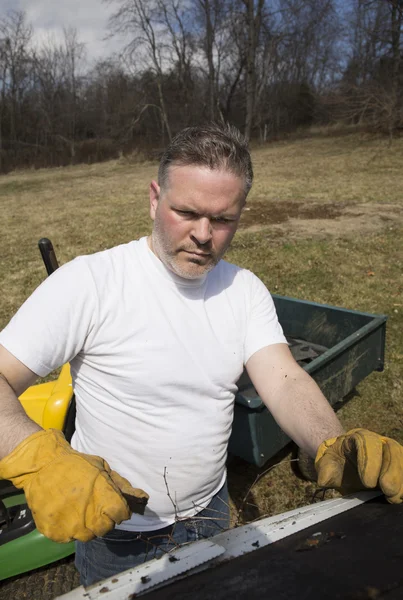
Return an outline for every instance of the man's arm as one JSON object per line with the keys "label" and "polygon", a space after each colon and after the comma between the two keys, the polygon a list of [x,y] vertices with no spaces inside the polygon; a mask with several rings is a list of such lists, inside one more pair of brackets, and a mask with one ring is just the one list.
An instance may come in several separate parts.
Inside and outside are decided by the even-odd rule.
{"label": "man's arm", "polygon": [[60,431],[50,429],[45,431],[28,417],[17,397],[38,377],[0,344],[0,478],[9,479],[15,486],[24,490],[28,504],[35,516],[35,523],[40,532],[57,542],[67,542],[73,539],[84,541],[103,535],[117,524],[130,518],[133,511],[143,515],[148,496],[143,490],[133,488],[127,480],[111,469],[102,458],[74,452]]}
{"label": "man's arm", "polygon": [[41,430],[39,426],[27,416],[18,398],[28,387],[34,383],[38,376],[29,369],[0,344],[0,460],[12,452],[16,446],[31,434]]}
{"label": "man's arm", "polygon": [[246,368],[251,380],[263,402],[268,408],[279,425],[297,444],[301,448],[307,451],[314,458],[319,446],[325,439],[335,437],[343,433],[343,429],[333,410],[315,382],[296,362],[286,344],[274,344],[265,347],[253,354],[246,364]]}

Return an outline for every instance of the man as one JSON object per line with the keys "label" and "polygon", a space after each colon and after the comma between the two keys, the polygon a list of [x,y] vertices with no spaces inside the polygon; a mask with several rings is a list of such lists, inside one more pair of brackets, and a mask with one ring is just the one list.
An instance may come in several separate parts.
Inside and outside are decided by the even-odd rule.
{"label": "man", "polygon": [[[0,476],[23,488],[40,532],[58,541],[77,540],[76,562],[85,586],[160,554],[178,544],[214,534],[229,525],[225,464],[237,381],[245,365],[253,384],[281,427],[309,454],[317,457],[319,480],[322,485],[370,487],[381,486],[392,501],[402,501],[401,448],[396,442],[359,429],[344,435],[339,421],[314,381],[294,362],[278,321],[271,296],[259,279],[249,272],[221,260],[235,233],[254,176],[246,142],[235,128],[212,125],[187,129],[177,135],[161,158],[158,181],[150,184],[150,213],[154,224],[151,236],[90,256],[80,257],[58,270],[35,291],[0,335],[0,459]],[[70,362],[77,404],[76,430],[70,447],[58,431],[43,431],[26,416],[16,397],[39,376],[44,376],[63,363]],[[345,465],[354,465],[352,475]]]}

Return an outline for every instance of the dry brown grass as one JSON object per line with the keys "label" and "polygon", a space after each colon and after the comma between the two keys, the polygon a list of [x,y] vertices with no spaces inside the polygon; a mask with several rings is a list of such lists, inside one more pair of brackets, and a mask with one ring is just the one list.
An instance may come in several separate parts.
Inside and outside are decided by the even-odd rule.
{"label": "dry brown grass", "polygon": [[[402,228],[403,190],[403,139],[390,146],[382,139],[353,135],[344,137],[305,139],[269,145],[254,149],[255,184],[248,203],[250,209],[228,255],[229,260],[254,270],[273,292],[370,312],[388,314],[387,364],[384,373],[373,374],[359,386],[359,394],[339,412],[345,426],[362,425],[393,436],[403,442],[402,377],[403,271]],[[0,308],[0,327],[6,323],[16,309],[46,275],[36,245],[39,238],[44,236],[52,238],[59,260],[63,263],[79,254],[92,252],[134,239],[150,231],[147,196],[149,180],[156,176],[157,165],[152,163],[132,164],[116,161],[105,164],[48,170],[17,172],[0,178],[0,203],[2,230],[0,242],[2,293]],[[310,502],[314,488],[312,484],[300,481],[291,473],[290,454],[284,453],[281,465],[268,473],[253,489],[246,514],[241,519],[279,512]],[[239,503],[259,471],[237,459],[230,467],[230,482],[233,499]]]}
{"label": "dry brown grass", "polygon": [[256,181],[251,194],[251,200],[258,198],[265,200],[282,200],[353,203],[358,202],[402,202],[403,178],[402,160],[403,156],[403,139],[397,140],[390,146],[385,139],[368,136],[350,136],[335,138],[324,137],[303,139],[270,145],[263,149],[256,149],[254,160]]}

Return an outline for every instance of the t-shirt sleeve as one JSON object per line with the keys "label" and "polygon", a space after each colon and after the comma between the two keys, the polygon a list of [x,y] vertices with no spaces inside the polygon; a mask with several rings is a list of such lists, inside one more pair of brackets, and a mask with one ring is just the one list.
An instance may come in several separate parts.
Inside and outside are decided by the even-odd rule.
{"label": "t-shirt sleeve", "polygon": [[281,326],[278,319],[274,303],[271,295],[266,287],[259,278],[249,271],[245,271],[248,278],[249,298],[247,320],[244,347],[244,365],[254,353],[266,346],[278,343],[287,343]]}
{"label": "t-shirt sleeve", "polygon": [[37,375],[43,377],[70,360],[81,351],[93,326],[97,307],[97,297],[91,271],[83,258],[77,258],[58,269],[42,283],[24,303],[0,335],[0,344]]}

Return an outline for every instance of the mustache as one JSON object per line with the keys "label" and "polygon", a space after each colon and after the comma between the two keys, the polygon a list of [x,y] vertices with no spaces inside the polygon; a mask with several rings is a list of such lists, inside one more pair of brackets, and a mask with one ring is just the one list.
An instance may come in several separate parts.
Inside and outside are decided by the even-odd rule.
{"label": "mustache", "polygon": [[193,243],[188,243],[190,244],[185,243],[181,245],[179,249],[184,251],[191,252],[212,253],[213,249],[211,241],[210,241],[205,244]]}
{"label": "mustache", "polygon": [[211,247],[205,247],[191,246],[193,247],[187,246],[181,246],[178,251],[183,251],[187,252],[205,254],[209,254],[213,255],[214,253]]}

